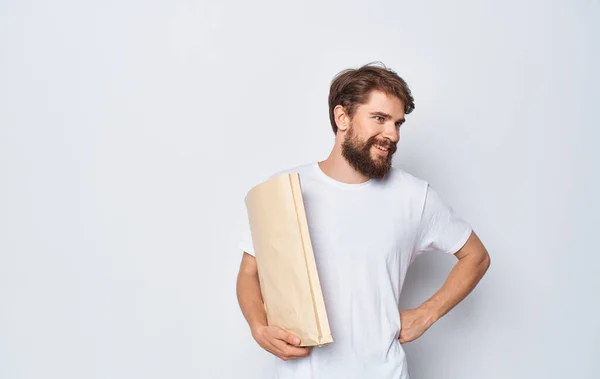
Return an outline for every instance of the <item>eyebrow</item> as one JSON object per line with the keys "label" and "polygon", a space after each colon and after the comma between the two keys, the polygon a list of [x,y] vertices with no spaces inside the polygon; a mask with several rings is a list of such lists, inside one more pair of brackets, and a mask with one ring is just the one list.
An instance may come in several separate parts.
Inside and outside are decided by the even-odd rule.
{"label": "eyebrow", "polygon": [[[377,111],[378,112],[370,112],[370,115],[373,116],[380,116],[386,119],[391,119],[392,117],[392,116],[386,113]],[[396,121],[397,122],[405,123],[405,118],[402,118]]]}

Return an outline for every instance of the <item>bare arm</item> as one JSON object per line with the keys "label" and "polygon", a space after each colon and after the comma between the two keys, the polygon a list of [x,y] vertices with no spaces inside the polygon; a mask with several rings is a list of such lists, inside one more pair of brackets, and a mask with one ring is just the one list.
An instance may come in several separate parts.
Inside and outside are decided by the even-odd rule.
{"label": "bare arm", "polygon": [[252,331],[258,327],[267,325],[267,321],[261,292],[259,283],[257,266],[255,257],[247,253],[244,253],[242,259],[236,285],[237,298],[242,312]]}
{"label": "bare arm", "polygon": [[245,252],[244,251],[237,280],[236,289],[238,301],[243,314],[250,327],[253,337],[262,348],[284,360],[302,357],[307,355],[311,352],[311,347],[297,347],[301,342],[299,338],[279,328],[268,326],[258,275],[258,271],[255,257]]}
{"label": "bare arm", "polygon": [[452,269],[442,287],[429,299],[416,309],[399,311],[401,315],[402,329],[400,335],[400,343],[409,342],[417,338],[431,326],[464,299],[475,287],[489,268],[491,261],[487,251],[477,235],[473,232],[465,244],[455,255],[460,260]]}
{"label": "bare arm", "polygon": [[436,321],[445,315],[469,294],[475,287],[487,271],[491,263],[489,254],[476,234],[473,232],[465,244],[455,255],[459,260],[451,271],[442,287],[429,299],[420,306],[429,311],[434,321]]}

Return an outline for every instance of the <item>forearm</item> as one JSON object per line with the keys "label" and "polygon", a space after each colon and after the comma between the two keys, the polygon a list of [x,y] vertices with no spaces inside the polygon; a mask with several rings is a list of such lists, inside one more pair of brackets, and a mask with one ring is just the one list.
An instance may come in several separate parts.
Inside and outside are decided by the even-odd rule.
{"label": "forearm", "polygon": [[238,276],[236,289],[238,301],[242,312],[251,329],[253,330],[258,326],[263,325],[267,325],[267,320],[262,296],[259,281],[257,276],[247,273],[241,272]]}
{"label": "forearm", "polygon": [[425,310],[428,315],[429,323],[432,324],[442,317],[459,303],[472,291],[488,269],[490,261],[488,255],[474,255],[465,257],[457,262],[451,271],[442,287],[432,297],[422,304],[419,308]]}

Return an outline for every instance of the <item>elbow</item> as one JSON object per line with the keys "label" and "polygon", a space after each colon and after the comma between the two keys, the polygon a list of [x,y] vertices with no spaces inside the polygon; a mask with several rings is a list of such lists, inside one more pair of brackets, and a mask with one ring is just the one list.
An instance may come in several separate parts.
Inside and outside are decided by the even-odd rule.
{"label": "elbow", "polygon": [[482,258],[480,262],[480,266],[483,272],[485,273],[489,268],[491,264],[491,259],[489,253],[484,249],[482,256]]}

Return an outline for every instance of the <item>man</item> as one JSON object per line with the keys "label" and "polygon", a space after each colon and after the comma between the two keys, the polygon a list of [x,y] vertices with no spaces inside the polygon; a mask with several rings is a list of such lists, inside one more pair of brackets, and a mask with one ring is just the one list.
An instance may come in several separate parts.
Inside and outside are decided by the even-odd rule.
{"label": "man", "polygon": [[[300,174],[307,219],[332,335],[335,341],[318,348],[300,347],[298,337],[275,327],[268,326],[263,306],[251,236],[248,228],[241,245],[243,254],[237,282],[237,295],[241,309],[250,327],[252,335],[260,346],[277,357],[275,371],[277,379],[408,379],[406,357],[401,344],[415,340],[471,292],[490,266],[490,259],[485,247],[466,221],[457,215],[426,182],[392,165],[392,157],[396,150],[401,126],[414,107],[414,101],[406,82],[390,69],[369,64],[359,68],[342,71],[332,82],[329,97],[329,117],[336,141],[327,160],[295,167],[278,173],[295,172]],[[399,298],[408,267],[418,254],[427,251],[454,254],[458,260],[441,289],[416,309],[398,310]]]}

